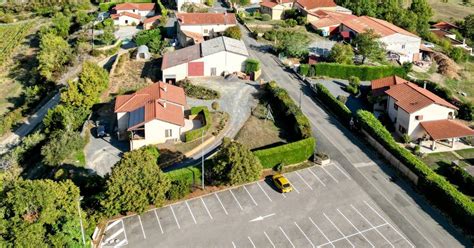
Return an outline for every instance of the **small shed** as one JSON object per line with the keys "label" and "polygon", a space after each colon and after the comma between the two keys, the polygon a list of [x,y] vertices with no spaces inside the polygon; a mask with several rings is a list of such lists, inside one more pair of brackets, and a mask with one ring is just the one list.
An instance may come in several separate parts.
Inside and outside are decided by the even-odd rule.
{"label": "small shed", "polygon": [[137,48],[136,57],[137,60],[145,60],[150,59],[151,56],[148,47],[146,45],[142,45]]}

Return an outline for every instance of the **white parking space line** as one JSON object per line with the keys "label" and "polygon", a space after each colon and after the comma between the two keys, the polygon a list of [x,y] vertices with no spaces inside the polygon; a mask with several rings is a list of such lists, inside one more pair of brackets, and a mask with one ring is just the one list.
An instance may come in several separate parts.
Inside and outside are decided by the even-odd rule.
{"label": "white parking space line", "polygon": [[145,232],[141,219],[140,215],[138,215],[139,222],[141,227],[144,238],[145,239],[146,239],[146,235]]}
{"label": "white parking space line", "polygon": [[364,234],[360,232],[360,230],[345,216],[338,208],[337,210],[343,217],[345,219],[349,222],[351,226],[353,226],[354,229],[360,234],[361,234],[362,237],[373,247],[375,247],[367,238]]}
{"label": "white parking space line", "polygon": [[122,220],[122,227],[124,232],[125,240],[127,240],[127,244],[128,244],[128,240],[127,235],[125,230],[125,226]]}
{"label": "white parking space line", "polygon": [[156,211],[156,209],[152,210],[154,211],[156,218],[156,219],[158,223],[162,234],[164,233],[162,226],[159,219],[158,215]]}
{"label": "white parking space line", "polygon": [[250,237],[249,235],[248,238],[251,243],[253,247],[253,248],[257,248],[256,247],[254,243]]}
{"label": "white parking space line", "polygon": [[248,190],[247,189],[245,185],[243,187],[248,194],[251,198],[253,202],[256,206],[258,206],[257,202],[255,200]]}
{"label": "white parking space line", "polygon": [[108,225],[105,230],[106,231],[110,230],[110,228],[111,228],[121,222],[122,222],[122,219],[118,219],[120,220],[117,220]]}
{"label": "white parking space line", "polygon": [[312,190],[313,190],[313,189],[305,179],[304,181],[304,179],[298,172],[297,170],[296,173],[298,176],[307,186],[308,187]]}
{"label": "white parking space line", "polygon": [[272,201],[272,200],[269,196],[265,191],[261,185],[260,185],[258,181],[257,184],[261,190],[266,196],[269,200],[271,203]]}
{"label": "white parking space line", "polygon": [[234,199],[237,203],[241,210],[243,210],[243,207],[242,206],[232,191],[232,189],[229,190],[229,191],[232,195]]}
{"label": "white parking space line", "polygon": [[228,213],[226,209],[221,201],[219,197],[215,192],[214,194],[219,202],[224,211],[227,216],[228,214]]}
{"label": "white parking space line", "polygon": [[325,217],[335,228],[349,243],[352,247],[355,247],[352,243],[346,236],[333,222],[324,212],[323,214]]}
{"label": "white parking space line", "polygon": [[193,213],[188,203],[188,201],[185,201],[185,203],[190,213],[195,224],[197,224],[197,222]]}
{"label": "white parking space line", "polygon": [[327,187],[326,186],[322,180],[309,168],[306,169],[323,185],[323,187]]}
{"label": "white parking space line", "polygon": [[352,178],[342,169],[335,163],[333,165],[343,174],[350,180],[352,180]]}
{"label": "white parking space line", "polygon": [[[335,248],[335,246],[324,233],[316,224],[311,217],[308,217],[311,222],[318,230],[328,242],[327,244],[331,244],[333,248],[334,246]],[[317,246],[320,247],[321,247],[321,245]]]}
{"label": "white parking space line", "polygon": [[178,229],[180,229],[180,225],[176,216],[173,208],[171,204],[170,207],[170,208],[174,217],[175,220],[178,227]]}
{"label": "white parking space line", "polygon": [[323,167],[325,166],[321,166],[321,167],[325,173],[329,175],[337,184],[338,182],[338,180]]}
{"label": "white parking space line", "polygon": [[293,248],[295,248],[295,246],[284,231],[280,225],[279,228],[286,238],[290,243],[291,244]]}
{"label": "white parking space line", "polygon": [[212,219],[214,218],[212,216],[204,201],[202,197],[200,197],[201,201],[203,204],[211,220]]}
{"label": "white parking space line", "polygon": [[125,232],[124,228],[123,227],[123,222],[122,224],[122,228],[118,230],[109,237],[102,242],[103,243],[107,243],[111,240],[118,236],[119,235],[123,232]]}
{"label": "white parking space line", "polygon": [[[317,246],[320,247],[330,244],[334,244],[333,243],[346,239],[344,240],[348,240],[348,238],[358,235],[360,234],[357,232],[352,234],[351,234],[328,242]],[[376,229],[386,225],[389,225],[389,223],[386,223],[370,228],[360,231],[360,233],[364,233],[372,230],[376,230]],[[334,248],[334,245],[333,246]]]}
{"label": "white parking space line", "polygon": [[236,248],[236,246],[234,242],[232,241],[233,248]]}
{"label": "white parking space line", "polygon": [[[373,229],[374,225],[364,216],[351,204],[350,206],[369,224]],[[387,243],[391,245],[391,247],[395,247],[381,232],[377,229],[374,230],[387,242]]]}
{"label": "white parking space line", "polygon": [[296,188],[295,184],[291,182],[289,178],[287,176],[287,180],[291,183],[290,184],[295,191],[299,194],[300,194],[299,190]]}
{"label": "white parking space line", "polygon": [[272,246],[274,248],[276,248],[274,243],[273,242],[269,237],[267,233],[264,231],[264,234]]}
{"label": "white parking space line", "polygon": [[300,227],[295,221],[294,223],[296,226],[304,236],[311,245],[313,248],[315,247],[311,240],[309,238]]}
{"label": "white parking space line", "polygon": [[369,204],[365,201],[363,202],[374,212],[387,224],[393,229],[394,229],[396,233],[397,232],[398,236],[399,235],[406,241],[412,246],[410,247],[416,247],[406,238],[394,227],[382,216]]}

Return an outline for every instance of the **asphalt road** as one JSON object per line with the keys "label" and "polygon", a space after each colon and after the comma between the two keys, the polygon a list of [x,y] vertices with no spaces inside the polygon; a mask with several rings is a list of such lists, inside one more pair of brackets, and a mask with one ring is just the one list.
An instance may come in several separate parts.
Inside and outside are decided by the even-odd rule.
{"label": "asphalt road", "polygon": [[472,247],[471,243],[456,229],[452,226],[446,218],[435,209],[417,192],[412,188],[411,184],[401,179],[394,183],[387,179],[391,177],[396,177],[397,173],[391,166],[378,157],[378,153],[371,147],[362,142],[341,124],[313,99],[311,89],[303,83],[293,74],[284,70],[275,56],[266,52],[266,48],[248,36],[248,31],[242,27],[243,37],[251,56],[261,61],[264,78],[268,80],[276,80],[281,87],[285,88],[296,102],[301,102],[302,111],[309,117],[313,132],[318,141],[318,149],[328,153],[330,157],[338,161],[357,183],[395,224],[399,227],[416,246],[425,247]]}
{"label": "asphalt road", "polygon": [[128,247],[301,247],[414,247],[414,245],[378,207],[339,164],[330,164],[323,167],[317,166],[286,174],[294,188],[293,192],[285,194],[278,193],[269,179],[179,202],[157,209],[153,209],[144,213],[109,222],[102,240],[102,247],[122,246]]}

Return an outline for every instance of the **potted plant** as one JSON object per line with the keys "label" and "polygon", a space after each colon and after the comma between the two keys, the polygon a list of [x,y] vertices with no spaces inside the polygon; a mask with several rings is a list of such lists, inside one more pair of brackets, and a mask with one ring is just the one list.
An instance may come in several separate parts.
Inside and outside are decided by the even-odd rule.
{"label": "potted plant", "polygon": [[330,159],[328,155],[324,153],[320,152],[319,152],[314,155],[314,162],[319,165],[326,165],[330,163]]}

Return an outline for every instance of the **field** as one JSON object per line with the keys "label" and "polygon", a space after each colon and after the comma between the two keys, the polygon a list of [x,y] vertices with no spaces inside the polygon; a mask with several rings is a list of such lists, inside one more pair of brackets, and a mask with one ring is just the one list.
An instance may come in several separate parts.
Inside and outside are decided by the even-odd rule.
{"label": "field", "polygon": [[449,20],[453,18],[456,19],[461,19],[470,14],[474,14],[474,5],[468,6],[462,5],[462,0],[450,0],[445,3],[440,0],[428,0],[430,3],[434,11],[433,19],[436,20],[440,19],[445,20]]}
{"label": "field", "polygon": [[24,38],[28,34],[29,30],[33,27],[33,22],[28,22],[20,24],[0,26],[0,33],[2,34],[2,38],[0,41],[0,65],[7,59],[8,59],[13,51]]}

